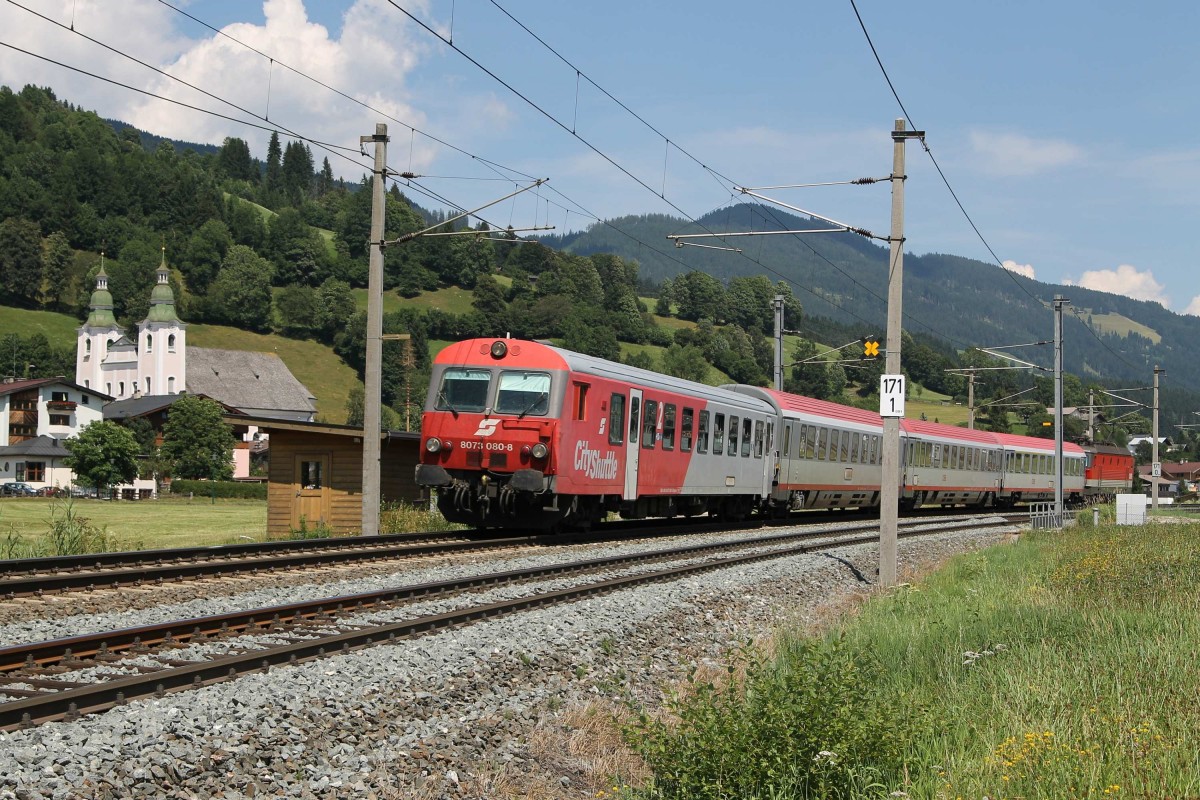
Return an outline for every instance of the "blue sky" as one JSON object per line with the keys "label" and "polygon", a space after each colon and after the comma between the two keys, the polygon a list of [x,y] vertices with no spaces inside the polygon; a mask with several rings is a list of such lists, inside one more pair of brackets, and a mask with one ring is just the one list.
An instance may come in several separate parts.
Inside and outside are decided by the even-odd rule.
{"label": "blue sky", "polygon": [[[848,2],[551,2],[543,0],[266,0],[170,0],[177,7],[395,118],[389,121],[187,20],[158,0],[16,0],[21,4],[175,75],[311,139],[351,148],[380,121],[389,122],[391,168],[422,173],[421,187],[470,209],[510,192],[521,175],[550,178],[549,187],[484,212],[491,223],[579,228],[600,217],[653,212],[699,216],[736,199],[730,187],[808,183],[887,175],[891,167],[890,130],[900,111]],[[1189,234],[1200,217],[1199,62],[1194,48],[1200,5],[1164,1],[1141,8],[1117,2],[890,2],[858,0],[858,8],[898,94],[966,209],[1000,260],[1037,280],[1080,285],[1162,303],[1176,312],[1200,314],[1200,288]],[[0,47],[0,83],[52,85],[67,100],[174,138],[216,142],[240,135],[263,157],[267,132],[138,95]],[[232,116],[246,117],[7,3],[0,8],[0,41]],[[918,143],[907,151],[906,230],[909,251],[950,253],[992,261]],[[884,186],[768,191],[784,201],[886,235],[890,193]],[[340,174],[357,180],[367,159],[313,147]],[[463,55],[408,20],[396,4],[450,39]],[[648,127],[590,85],[588,77],[639,116]],[[535,108],[481,69],[488,69],[544,110]],[[547,50],[504,13],[505,10],[557,51]],[[423,206],[437,205],[417,190],[407,190]],[[582,138],[633,176],[612,165]]]}

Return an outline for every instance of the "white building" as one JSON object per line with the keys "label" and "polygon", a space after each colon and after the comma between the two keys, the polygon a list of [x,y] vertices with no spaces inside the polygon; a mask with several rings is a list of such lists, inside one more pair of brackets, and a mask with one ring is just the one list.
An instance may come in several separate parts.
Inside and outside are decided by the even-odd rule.
{"label": "white building", "polygon": [[45,378],[26,380],[6,380],[0,384],[0,417],[4,422],[0,427],[0,481],[23,481],[36,488],[51,487],[67,487],[73,485],[74,475],[61,461],[69,454],[62,446],[61,440],[76,435],[87,425],[103,418],[102,407],[111,397],[62,378]]}

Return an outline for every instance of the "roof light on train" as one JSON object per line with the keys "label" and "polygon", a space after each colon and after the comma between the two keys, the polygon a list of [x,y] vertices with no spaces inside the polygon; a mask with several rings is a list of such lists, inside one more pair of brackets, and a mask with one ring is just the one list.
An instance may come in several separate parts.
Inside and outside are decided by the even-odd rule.
{"label": "roof light on train", "polygon": [[531,451],[532,458],[540,460],[544,459],[548,456],[549,450],[548,446],[545,443],[539,442],[532,446]]}
{"label": "roof light on train", "polygon": [[442,448],[442,442],[436,437],[429,437],[425,443],[425,448],[428,453],[438,453]]}
{"label": "roof light on train", "polygon": [[502,359],[507,355],[508,349],[507,343],[502,340],[497,340],[491,345],[490,354],[494,359]]}

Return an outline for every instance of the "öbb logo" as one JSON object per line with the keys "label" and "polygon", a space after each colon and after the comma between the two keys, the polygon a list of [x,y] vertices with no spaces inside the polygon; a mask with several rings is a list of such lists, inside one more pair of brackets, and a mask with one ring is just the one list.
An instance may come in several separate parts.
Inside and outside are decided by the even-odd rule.
{"label": "\u00f6bb logo", "polygon": [[493,435],[500,422],[500,419],[486,419],[481,421],[479,427],[473,435],[485,437]]}

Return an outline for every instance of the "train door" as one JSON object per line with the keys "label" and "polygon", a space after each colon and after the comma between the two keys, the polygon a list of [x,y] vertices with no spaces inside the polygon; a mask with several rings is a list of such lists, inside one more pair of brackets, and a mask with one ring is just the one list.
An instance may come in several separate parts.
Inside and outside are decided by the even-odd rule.
{"label": "train door", "polygon": [[637,489],[640,451],[642,390],[638,389],[629,389],[629,426],[626,444],[625,474],[623,500],[636,500],[638,495]]}

